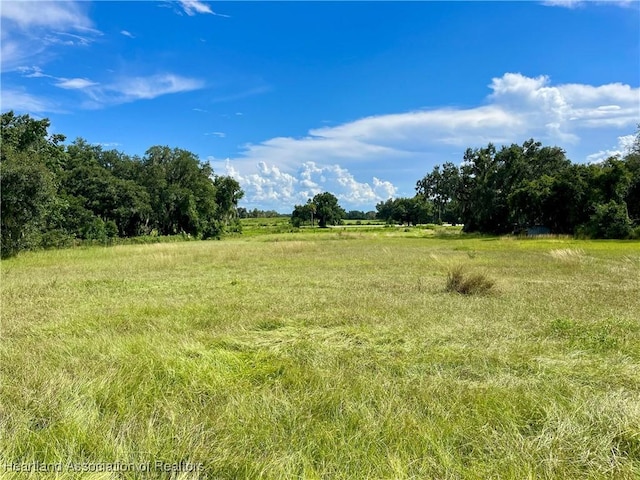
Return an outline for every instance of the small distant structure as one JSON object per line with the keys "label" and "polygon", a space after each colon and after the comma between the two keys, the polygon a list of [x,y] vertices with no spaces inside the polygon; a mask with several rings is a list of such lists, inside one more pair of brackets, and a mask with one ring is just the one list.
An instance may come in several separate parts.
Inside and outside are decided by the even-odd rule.
{"label": "small distant structure", "polygon": [[550,228],[546,226],[542,225],[533,225],[535,226],[528,227],[526,230],[526,235],[528,236],[549,235],[551,232]]}
{"label": "small distant structure", "polygon": [[513,233],[515,235],[532,237],[533,236],[547,235],[551,234],[551,229],[544,225],[535,225],[531,226],[515,226]]}

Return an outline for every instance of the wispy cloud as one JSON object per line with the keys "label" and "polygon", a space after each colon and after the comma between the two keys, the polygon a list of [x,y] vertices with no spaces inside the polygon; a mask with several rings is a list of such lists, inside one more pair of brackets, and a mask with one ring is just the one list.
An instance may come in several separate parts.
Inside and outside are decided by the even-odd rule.
{"label": "wispy cloud", "polygon": [[221,14],[214,12],[208,4],[204,2],[197,0],[179,0],[178,2],[184,12],[189,16],[193,16],[197,14],[209,14],[229,18],[228,15]]}
{"label": "wispy cloud", "polygon": [[[193,91],[204,87],[205,83],[201,80],[182,76],[171,73],[165,73],[146,76],[128,77],[122,77],[115,81],[102,84],[91,79],[77,77],[73,78],[59,77],[45,73],[40,67],[22,67],[18,69],[25,78],[52,78],[52,85],[61,89],[76,91],[85,97],[84,102],[79,103],[82,108],[97,109],[119,104],[128,103],[140,100],[149,100],[165,95]],[[37,102],[24,100],[23,105],[33,105],[38,107],[33,111],[44,111],[53,103],[41,101]],[[24,93],[20,98],[26,99]]]}
{"label": "wispy cloud", "polygon": [[143,77],[135,77],[123,79],[109,87],[108,89],[121,95],[126,100],[151,99],[168,94],[190,91],[199,89],[204,86],[204,82],[200,80],[169,73],[165,73]]}
{"label": "wispy cloud", "polygon": [[133,39],[136,38],[132,33],[126,30],[121,30],[121,35],[128,37]]}
{"label": "wispy cloud", "polygon": [[61,110],[58,105],[54,104],[51,100],[34,95],[27,92],[22,89],[8,88],[2,88],[0,91],[0,101],[3,111],[12,110],[22,113],[27,113],[37,114],[47,112],[60,112]]}
{"label": "wispy cloud", "polygon": [[102,108],[110,105],[128,103],[139,100],[150,100],[165,95],[193,91],[204,87],[204,82],[198,79],[190,78],[170,73],[163,73],[154,75],[122,78],[115,82],[107,85],[91,86],[85,90],[91,100],[83,105],[88,108]]}
{"label": "wispy cloud", "polygon": [[34,60],[40,58],[45,54],[51,54],[51,49],[55,47],[86,46],[93,42],[95,38],[101,35],[100,31],[96,30],[87,12],[87,2],[68,1],[62,2],[10,1],[2,3],[0,10],[0,17],[2,28],[2,39],[1,61],[2,71],[13,70],[27,63],[35,63]]}
{"label": "wispy cloud", "polygon": [[50,78],[54,80],[53,85],[60,88],[70,90],[80,90],[99,85],[98,83],[85,78],[72,78],[58,77],[45,73],[40,67],[35,66],[31,67],[19,67],[17,70],[21,72],[24,78]]}
{"label": "wispy cloud", "polygon": [[614,6],[626,8],[638,5],[638,0],[545,0],[541,4],[551,7],[559,7],[573,9],[584,7],[588,5],[605,6]]}
{"label": "wispy cloud", "polygon": [[219,132],[217,131],[215,132],[206,133],[203,135],[208,136],[214,136],[218,138],[225,138],[226,136],[227,135],[223,132]]}
{"label": "wispy cloud", "polygon": [[87,79],[83,78],[73,78],[69,79],[65,78],[62,78],[54,85],[60,88],[72,90],[86,89],[86,88],[98,85],[97,83]]}
{"label": "wispy cloud", "polygon": [[68,29],[89,28],[93,28],[93,23],[89,18],[86,12],[86,6],[81,2],[68,1],[64,2],[9,1],[3,3],[0,15],[3,21],[8,21],[14,24],[19,28],[23,30],[28,30],[34,27],[44,27],[52,29]]}
{"label": "wispy cloud", "polygon": [[[532,137],[547,144],[561,145],[583,155],[574,157],[573,161],[585,161],[588,152],[604,138],[615,138],[634,129],[640,115],[640,88],[618,83],[595,86],[583,84],[553,84],[548,76],[528,77],[518,73],[507,73],[489,83],[490,93],[479,106],[464,109],[445,107],[366,117],[352,122],[312,129],[303,138],[277,137],[244,146],[240,154],[226,162],[214,161],[214,169],[224,168],[236,175],[247,192],[247,202],[264,198],[271,199],[273,208],[287,209],[296,201],[319,188],[331,187],[354,205],[365,200],[383,197],[380,185],[395,185],[412,175],[417,181],[433,163],[460,161],[465,148],[483,146],[490,142],[499,145],[521,142]],[[303,164],[314,172],[319,169],[323,178],[333,180],[328,183],[315,182],[315,187],[299,170]],[[349,182],[345,172],[364,170],[372,176],[368,179],[356,178]],[[383,179],[377,190],[371,177]],[[398,195],[411,195],[413,191],[401,191]],[[369,184],[374,194],[360,185]]]}
{"label": "wispy cloud", "polygon": [[23,66],[16,69],[22,73],[24,78],[38,78],[47,77],[51,78],[51,75],[45,74],[40,67],[36,66],[29,67]]}

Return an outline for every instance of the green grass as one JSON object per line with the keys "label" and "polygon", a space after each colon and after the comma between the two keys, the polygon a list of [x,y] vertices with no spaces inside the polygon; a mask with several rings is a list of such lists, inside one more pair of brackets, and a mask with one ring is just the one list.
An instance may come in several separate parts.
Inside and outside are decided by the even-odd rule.
{"label": "green grass", "polygon": [[[6,464],[108,462],[113,463],[202,462],[201,473],[174,478],[235,479],[239,478],[512,479],[634,479],[640,476],[640,243],[618,241],[577,241],[564,238],[524,239],[438,235],[433,230],[385,228],[362,232],[356,228],[257,235],[217,241],[84,248],[28,253],[2,262],[2,341],[0,345],[0,478],[54,478],[53,474],[9,472]],[[446,292],[447,272],[457,264],[497,281],[492,295],[466,296]],[[56,478],[169,478],[167,473],[152,471],[92,475],[64,470]]]}

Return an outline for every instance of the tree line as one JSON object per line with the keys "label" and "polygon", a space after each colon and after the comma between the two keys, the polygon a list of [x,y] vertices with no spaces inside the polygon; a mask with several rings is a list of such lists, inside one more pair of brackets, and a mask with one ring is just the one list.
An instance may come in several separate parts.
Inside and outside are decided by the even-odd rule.
{"label": "tree line", "polygon": [[[90,144],[81,138],[65,145],[65,135],[48,133],[50,121],[10,112],[2,113],[0,143],[0,251],[3,258],[26,249],[66,246],[80,240],[106,241],[118,237],[183,234],[199,238],[218,238],[226,232],[241,231],[239,217],[280,216],[276,211],[238,209],[238,201],[244,196],[239,184],[233,177],[216,175],[209,165],[187,150],[154,145],[141,157]],[[614,156],[595,164],[573,164],[561,148],[545,146],[531,139],[520,145],[466,149],[460,167],[450,162],[435,167],[416,183],[416,195],[408,198],[392,198],[376,204],[376,212],[345,211],[331,192],[318,193],[304,205],[295,205],[290,222],[297,227],[306,224],[323,227],[340,224],[343,219],[365,220],[373,218],[410,225],[447,222],[464,225],[464,231],[497,234],[522,232],[533,227],[540,227],[552,233],[581,235],[596,238],[640,238],[640,128],[631,149],[622,156]]]}
{"label": "tree line", "polygon": [[243,194],[238,182],[231,177],[215,175],[208,163],[200,162],[197,156],[186,150],[153,145],[142,157],[128,155],[116,150],[107,150],[79,139],[65,146],[65,135],[48,133],[49,119],[36,120],[27,115],[16,115],[11,111],[1,115],[0,196],[1,257],[8,257],[26,249],[66,246],[80,240],[106,241],[111,238],[147,235],[168,235],[183,234],[201,238],[217,238],[226,232],[240,229],[237,213],[237,205]]}
{"label": "tree line", "polygon": [[451,163],[438,166],[416,183],[417,196],[431,202],[439,220],[464,224],[464,231],[498,234],[524,231],[535,226],[545,227],[550,233],[579,235],[595,238],[626,238],[640,235],[640,129],[632,148],[622,156],[613,156],[600,163],[586,164],[573,164],[561,148],[545,146],[531,139],[520,145],[514,144],[497,149],[492,143],[483,148],[467,149],[459,167]]}
{"label": "tree line", "polygon": [[[416,194],[412,197],[391,198],[376,205],[376,218],[387,222],[411,225],[445,222],[464,225],[464,231],[493,234],[524,233],[531,231],[576,235],[594,238],[640,238],[640,128],[631,149],[622,156],[613,156],[600,163],[586,164],[573,164],[561,148],[545,146],[531,138],[520,145],[514,144],[497,148],[491,143],[486,147],[466,150],[460,167],[450,162],[436,166],[416,183]],[[325,192],[316,196],[303,205],[296,205],[291,216],[293,226],[338,224],[345,218],[367,217],[375,212],[345,212],[331,193]]]}

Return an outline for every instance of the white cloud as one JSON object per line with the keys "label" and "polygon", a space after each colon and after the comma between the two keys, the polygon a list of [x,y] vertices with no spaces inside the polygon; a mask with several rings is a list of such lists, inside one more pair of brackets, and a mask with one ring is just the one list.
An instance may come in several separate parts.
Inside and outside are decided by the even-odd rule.
{"label": "white cloud", "polygon": [[563,84],[551,87],[549,78],[545,76],[531,78],[518,74],[508,73],[500,78],[494,78],[490,86],[493,91],[489,98],[499,108],[517,115],[528,128],[537,126],[539,131],[534,133],[563,142],[578,142],[579,138],[574,132],[582,128],[623,127],[634,124],[637,120],[639,113],[640,89],[618,83],[595,86],[580,84]]}
{"label": "white cloud", "polygon": [[170,74],[161,74],[144,77],[134,77],[124,79],[110,87],[110,89],[121,94],[124,98],[132,100],[143,99],[151,99],[166,94],[184,92],[199,89],[204,86],[204,82],[199,80],[185,77],[168,73]]}
{"label": "white cloud", "polygon": [[635,141],[635,134],[630,134],[618,137],[618,142],[616,146],[608,149],[598,151],[598,152],[591,154],[586,157],[586,161],[589,163],[599,163],[611,157],[617,156],[622,157],[630,151]]}
{"label": "white cloud", "polygon": [[209,14],[229,18],[229,16],[217,13],[212,10],[208,4],[198,0],[179,0],[178,4],[179,3],[185,13],[189,16],[193,16],[197,14]]}
{"label": "white cloud", "polygon": [[82,105],[86,108],[102,108],[106,106],[131,102],[139,100],[150,100],[164,95],[191,91],[199,89],[205,85],[203,81],[170,73],[146,76],[123,78],[111,84],[90,86],[83,90],[91,99]]}
{"label": "white cloud", "polygon": [[39,113],[60,111],[58,107],[51,102],[50,100],[33,95],[26,92],[22,89],[2,88],[0,91],[0,102],[3,111],[13,110],[19,113]]}
{"label": "white cloud", "polygon": [[338,199],[343,206],[355,208],[370,208],[373,204],[387,199],[395,195],[397,191],[396,187],[390,182],[373,177],[371,182],[360,182],[346,169],[336,164],[332,165],[319,165],[314,162],[304,162],[296,171],[289,173],[283,171],[277,166],[261,162],[257,163],[257,171],[243,176],[231,160],[227,159],[224,165],[226,175],[232,176],[238,180],[245,193],[244,201],[250,205],[266,205],[284,212],[292,210],[294,204],[302,204],[317,194],[326,191],[332,192]]}
{"label": "white cloud", "polygon": [[87,79],[83,78],[74,78],[70,79],[62,78],[54,85],[60,88],[67,89],[86,89],[86,88],[98,85],[97,83]]}
{"label": "white cloud", "polygon": [[134,39],[136,37],[130,32],[126,30],[122,30],[120,33],[124,36]]}
{"label": "white cloud", "polygon": [[86,13],[86,6],[81,2],[68,1],[60,2],[18,1],[3,2],[0,13],[3,23],[3,28],[5,20],[11,22],[24,31],[35,27],[44,27],[56,29],[65,29],[92,28],[93,24]]}
{"label": "white cloud", "polygon": [[33,78],[52,77],[44,73],[41,68],[37,66],[31,67],[20,67],[16,69],[21,72],[25,78]]}
{"label": "white cloud", "polygon": [[551,7],[561,7],[571,9],[580,8],[589,5],[596,5],[600,6],[604,5],[628,8],[639,2],[636,0],[547,0],[542,2],[543,5]]}
{"label": "white cloud", "polygon": [[87,13],[87,2],[66,1],[62,2],[16,1],[1,2],[0,17],[2,34],[1,41],[1,61],[2,71],[9,71],[28,63],[34,63],[35,59],[45,59],[52,55],[52,49],[56,46],[86,46],[93,42],[102,33],[95,29],[92,22]]}
{"label": "white cloud", "polygon": [[[598,151],[599,147],[635,127],[640,117],[640,88],[618,83],[597,86],[580,84],[553,84],[548,76],[528,77],[518,73],[507,73],[491,80],[489,94],[482,105],[467,109],[446,107],[367,117],[338,125],[311,129],[305,137],[277,137],[244,146],[239,155],[227,162],[247,190],[246,202],[262,201],[271,207],[285,211],[319,191],[331,191],[353,206],[367,204],[371,206],[384,197],[414,195],[413,185],[399,189],[395,185],[406,184],[406,178],[418,180],[437,163],[452,161],[459,163],[466,148],[485,146],[490,142],[499,145],[522,142],[531,137],[546,144],[563,146],[574,161],[584,161],[588,152]],[[214,169],[226,168],[224,163],[213,161]]]}
{"label": "white cloud", "polygon": [[[53,85],[64,90],[75,90],[85,96],[86,100],[80,103],[80,107],[92,109],[103,108],[107,106],[133,102],[139,100],[147,100],[170,94],[186,92],[202,88],[204,84],[202,80],[185,77],[171,73],[166,73],[147,76],[131,77],[124,77],[112,83],[102,84],[86,78],[71,78],[59,77],[44,73],[42,69],[37,67],[18,67],[24,78],[49,78],[53,80]],[[38,106],[33,111],[48,111],[47,107],[53,104],[41,99],[37,102],[27,100],[26,94],[23,90],[20,96],[14,95],[16,99],[21,98],[25,99],[19,104]],[[215,132],[220,136],[223,132]],[[22,110],[30,111],[26,107]],[[34,99],[37,97],[29,96]]]}
{"label": "white cloud", "polygon": [[227,135],[223,132],[219,132],[217,131],[215,132],[205,133],[206,136],[214,136],[220,138],[225,138],[226,136]]}
{"label": "white cloud", "polygon": [[198,13],[205,14],[211,14],[213,13],[210,7],[206,4],[202,2],[195,0],[179,0],[179,2],[184,11],[187,15],[192,16]]}
{"label": "white cloud", "polygon": [[584,4],[584,0],[549,0],[541,2],[543,5],[553,7],[562,7],[572,9],[576,8]]}

